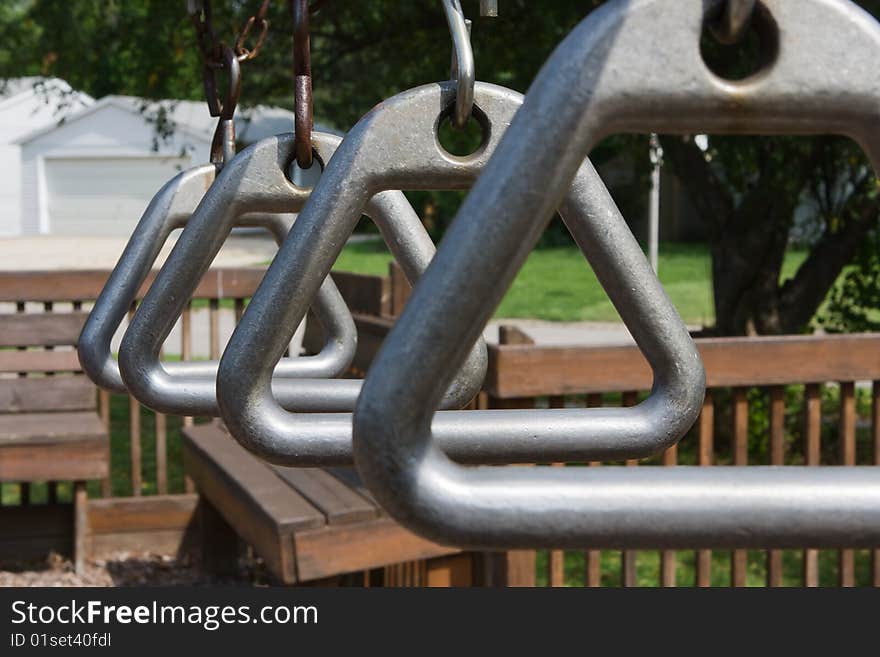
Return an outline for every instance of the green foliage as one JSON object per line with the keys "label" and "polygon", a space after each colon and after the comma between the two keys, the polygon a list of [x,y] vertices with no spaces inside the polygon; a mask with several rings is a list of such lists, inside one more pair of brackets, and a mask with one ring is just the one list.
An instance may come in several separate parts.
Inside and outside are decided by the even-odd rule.
{"label": "green foliage", "polygon": [[[556,321],[619,321],[619,316],[580,251],[573,245],[541,248],[531,253],[496,312],[496,316],[510,318],[532,318]],[[667,293],[686,322],[701,325],[712,323],[714,317],[711,277],[711,257],[705,245],[664,243],[660,247],[659,276]],[[334,269],[366,274],[386,275],[391,256],[381,239],[349,244],[342,250]],[[806,252],[793,250],[786,254],[782,269],[782,278],[789,276],[800,266],[806,256]],[[548,230],[543,239],[547,240]]]}
{"label": "green foliage", "polygon": [[833,333],[847,332],[880,331],[880,233],[874,230],[863,246],[853,266],[847,269],[842,279],[831,293],[824,312],[819,319],[826,331]]}

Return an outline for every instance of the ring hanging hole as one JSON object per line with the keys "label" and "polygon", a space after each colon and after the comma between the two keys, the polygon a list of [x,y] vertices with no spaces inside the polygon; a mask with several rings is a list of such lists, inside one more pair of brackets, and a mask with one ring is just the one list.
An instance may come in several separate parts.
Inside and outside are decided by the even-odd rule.
{"label": "ring hanging hole", "polygon": [[487,118],[478,107],[474,106],[471,116],[463,128],[456,128],[453,122],[454,104],[441,114],[436,127],[436,138],[439,146],[446,154],[456,157],[465,157],[473,155],[481,151],[489,140],[489,126]]}
{"label": "ring hanging hole", "polygon": [[740,39],[733,44],[725,44],[719,41],[713,33],[711,25],[711,18],[704,24],[700,45],[701,55],[706,66],[717,76],[727,81],[742,81],[757,75],[770,68],[775,61],[778,54],[779,42],[778,28],[771,14],[762,3],[757,2],[753,11],[748,26]]}
{"label": "ring hanging hole", "polygon": [[288,170],[288,178],[296,186],[306,189],[311,189],[316,185],[323,171],[323,164],[317,153],[313,151],[312,164],[307,170],[300,167],[295,158],[291,161]]}

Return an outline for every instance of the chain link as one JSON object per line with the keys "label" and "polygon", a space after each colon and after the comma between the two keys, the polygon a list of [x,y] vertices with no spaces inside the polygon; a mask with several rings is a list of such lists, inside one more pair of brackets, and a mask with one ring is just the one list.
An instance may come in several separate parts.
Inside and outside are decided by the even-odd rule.
{"label": "chain link", "polygon": [[[187,9],[195,28],[198,48],[203,61],[211,67],[221,67],[223,63],[222,42],[218,41],[213,24],[213,20],[211,0],[187,0]],[[263,0],[257,12],[249,17],[236,37],[233,49],[240,63],[255,59],[258,55],[268,35],[269,23],[267,16],[270,0]],[[246,41],[255,29],[257,36],[252,48],[247,46]]]}
{"label": "chain link", "polygon": [[[249,17],[247,21],[236,39],[234,50],[240,62],[247,61],[256,58],[260,51],[268,33],[269,22],[266,18],[270,0],[264,0],[257,13]],[[256,40],[252,48],[246,48],[245,42],[254,27],[259,30]]]}

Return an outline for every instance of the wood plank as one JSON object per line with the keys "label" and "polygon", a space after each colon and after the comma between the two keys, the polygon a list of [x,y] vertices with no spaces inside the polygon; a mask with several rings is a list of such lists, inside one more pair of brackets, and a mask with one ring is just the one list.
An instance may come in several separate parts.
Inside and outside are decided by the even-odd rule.
{"label": "wood plank", "polygon": [[81,366],[75,350],[51,351],[5,351],[0,351],[0,373],[39,373],[51,371],[56,372],[81,372]]}
{"label": "wood plank", "polygon": [[295,468],[279,466],[271,466],[273,471],[284,481],[324,514],[328,524],[350,523],[372,519],[378,517],[379,511],[375,505],[369,503],[357,492],[348,487],[331,474],[319,468]]}
{"label": "wood plank", "polygon": [[[839,427],[840,455],[840,465],[847,466],[853,466],[856,462],[856,423],[855,386],[852,381],[840,382],[840,404]],[[855,552],[850,549],[839,550],[839,584],[843,587],[850,587],[855,586]]]}
{"label": "wood plank", "polygon": [[[565,551],[561,550],[550,550],[548,555],[547,568],[547,580],[550,587],[561,587],[565,586]],[[549,408],[565,408],[566,404],[566,400],[564,396],[554,396],[549,399]],[[502,342],[507,343],[515,339],[523,339],[533,342],[532,338],[517,328],[516,338],[512,335],[505,336]],[[564,467],[565,463],[554,463],[552,467]],[[516,328],[503,325],[498,328],[500,333],[502,329],[509,328]]]}
{"label": "wood plank", "polygon": [[357,350],[351,366],[363,372],[368,372],[370,365],[381,347],[384,340],[394,323],[391,319],[353,314],[358,336]]}
{"label": "wood plank", "polygon": [[[358,337],[357,351],[349,369],[357,376],[364,376],[387,335],[395,321],[388,317],[375,317],[357,313],[352,314],[357,331]],[[314,315],[310,313],[306,323],[306,329],[303,339],[303,347],[306,354],[314,354],[319,353],[324,344],[325,336],[322,328]]]}
{"label": "wood plank", "polygon": [[142,472],[142,435],[141,404],[133,397],[129,397],[129,449],[130,471],[131,493],[135,496],[141,496],[143,487]]}
{"label": "wood plank", "polygon": [[473,554],[467,553],[433,559],[424,563],[426,568],[424,585],[428,587],[468,587],[474,585],[473,566]]}
{"label": "wood plank", "polygon": [[109,270],[73,270],[67,271],[50,270],[46,271],[14,271],[0,273],[0,301],[8,302],[23,301],[67,301],[96,299],[109,276]]}
{"label": "wood plank", "polygon": [[[638,586],[638,552],[633,550],[623,550],[621,553],[621,583],[623,587],[629,588]],[[638,393],[635,391],[625,391],[622,395],[622,407],[632,407],[638,404]],[[626,467],[637,467],[639,463],[638,459],[628,459],[624,462]]]}
{"label": "wood plank", "polygon": [[85,567],[86,559],[88,526],[87,521],[87,517],[88,495],[85,481],[74,481],[73,487],[74,525],[73,556],[74,572],[79,575],[83,574]]}
{"label": "wood plank", "polygon": [[379,516],[386,514],[384,510],[369,490],[363,483],[355,467],[337,466],[324,468],[324,471],[332,475],[350,489],[354,491],[358,494],[369,504],[377,510]]}
{"label": "wood plank", "polygon": [[192,550],[196,543],[197,525],[195,517],[198,495],[171,495],[134,498],[110,498],[90,501],[87,508],[90,533],[88,539],[88,558],[105,558],[121,551],[137,553],[147,552],[156,554],[177,555]]}
{"label": "wood plank", "polygon": [[88,523],[92,536],[104,534],[134,533],[185,527],[194,520],[198,496],[193,494],[183,495],[161,495],[138,498],[133,497],[97,499],[90,501],[88,507]]}
{"label": "wood plank", "polygon": [[381,518],[376,520],[360,523],[330,526],[323,529],[297,531],[294,536],[298,581],[305,581],[411,561],[421,560],[458,553],[459,549],[434,543],[411,533],[390,519]]}
{"label": "wood plank", "polygon": [[[111,399],[109,391],[100,388],[98,395],[100,401],[99,406],[99,410],[102,424],[109,437],[110,431],[110,401]],[[101,480],[101,493],[103,497],[110,497],[112,494],[112,482],[109,476]],[[107,450],[107,454],[108,464],[111,464],[110,443],[108,439]]]}
{"label": "wood plank", "polygon": [[296,581],[291,538],[294,531],[325,526],[325,516],[294,490],[279,479],[267,466],[230,439],[226,433],[214,424],[184,428],[184,461],[186,470],[195,483],[198,489],[264,560],[269,568],[282,582],[291,583]]}
{"label": "wood plank", "polygon": [[210,358],[214,360],[219,359],[220,355],[219,315],[219,300],[215,298],[209,299],[209,350]]}
{"label": "wood plank", "polygon": [[[0,275],[0,301],[12,302],[19,301],[63,301],[70,302],[96,299],[110,274],[110,270],[50,270],[48,271],[4,272]],[[251,297],[265,274],[264,267],[247,267],[225,268],[221,267],[208,270],[194,293],[193,298],[218,298]],[[141,299],[151,285],[156,273],[155,269],[149,275],[137,294],[137,298]]]}
{"label": "wood plank", "polygon": [[96,408],[96,387],[84,376],[30,377],[7,379],[0,379],[0,413],[58,412],[82,411]]}
{"label": "wood plank", "polygon": [[107,434],[100,417],[95,412],[80,411],[76,412],[38,413],[0,414],[0,449],[15,445],[47,445],[78,442],[84,440],[107,441]]}
{"label": "wood plank", "polygon": [[[739,387],[732,390],[732,452],[733,464],[743,466],[748,465],[748,392],[746,388]],[[735,587],[742,587],[746,585],[747,577],[747,552],[743,550],[734,550],[731,559],[731,585]]]}
{"label": "wood plank", "polygon": [[352,313],[376,316],[386,316],[391,315],[391,282],[388,277],[359,274],[341,271],[332,271],[331,276],[339,291]]}
{"label": "wood plank", "polygon": [[[677,586],[677,553],[673,550],[662,550],[660,553],[660,586],[669,588]],[[678,449],[677,451],[677,444],[669,448],[663,453],[662,460],[662,465],[666,467],[673,467],[677,465]]]}
{"label": "wood plank", "polygon": [[[697,422],[698,430],[698,466],[709,467],[714,464],[714,402],[712,392],[707,389],[700,415]],[[696,587],[711,587],[712,554],[711,550],[697,550],[696,555]]]}
{"label": "wood plank", "polygon": [[157,492],[161,495],[168,494],[168,475],[167,452],[167,416],[160,413],[155,413],[155,452]]}
{"label": "wood plank", "polygon": [[[779,466],[784,464],[785,458],[785,389],[781,386],[772,386],[769,391],[769,438],[770,464]],[[767,555],[767,585],[771,587],[778,587],[782,585],[783,552],[779,550],[768,550]]]}
{"label": "wood plank", "polygon": [[0,325],[0,347],[21,346],[50,346],[75,345],[87,317],[89,313],[79,312],[56,313],[52,312],[41,314],[5,314]]}
{"label": "wood plank", "polygon": [[[584,585],[587,587],[601,587],[601,551],[587,549],[584,554],[585,564]],[[602,395],[598,393],[594,393],[586,396],[585,401],[585,407],[590,408],[602,407],[603,403]],[[602,464],[598,462],[592,462],[588,465],[592,467],[598,467]]]}
{"label": "wood plank", "polygon": [[43,481],[80,479],[85,480],[100,479],[109,475],[106,439],[94,440],[85,440],[42,444],[14,444],[0,448],[0,481]]}
{"label": "wood plank", "polygon": [[[873,381],[872,390],[872,405],[871,420],[873,463],[876,466],[880,466],[880,379]],[[874,549],[871,554],[872,566],[872,585],[876,587],[880,587],[880,549]]]}
{"label": "wood plank", "polygon": [[[802,383],[820,383],[832,380],[874,380],[880,370],[880,334],[847,334],[828,336],[785,336],[699,339],[695,341],[703,358],[709,387],[762,386]],[[489,345],[489,366],[485,387],[495,397],[508,398],[650,389],[653,380],[648,365],[636,346],[592,347]]]}
{"label": "wood plank", "polygon": [[399,264],[395,261],[389,262],[389,275],[391,294],[390,310],[389,314],[395,317],[399,316],[407,302],[412,291],[412,287]]}
{"label": "wood plank", "polygon": [[[805,465],[812,466],[820,466],[821,454],[821,386],[817,384],[809,384],[805,387],[804,400],[804,439]],[[803,574],[804,586],[811,587],[819,587],[819,554],[817,549],[806,549],[803,555]]]}

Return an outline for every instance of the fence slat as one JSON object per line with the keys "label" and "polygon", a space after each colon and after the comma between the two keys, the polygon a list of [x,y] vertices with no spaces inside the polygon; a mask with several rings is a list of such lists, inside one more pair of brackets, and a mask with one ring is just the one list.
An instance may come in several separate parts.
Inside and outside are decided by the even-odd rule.
{"label": "fence slat", "polygon": [[219,316],[219,301],[216,297],[209,300],[209,329],[210,359],[219,359],[220,355]]}
{"label": "fence slat", "polygon": [[[714,465],[714,402],[711,390],[707,389],[698,422],[698,465],[708,467]],[[696,587],[711,587],[712,554],[711,550],[697,550],[696,555]]]}
{"label": "fence slat", "polygon": [[[192,359],[192,303],[188,302],[181,316],[181,359],[185,361]],[[189,476],[185,476],[184,481],[184,488],[186,493],[195,493],[195,484]],[[191,415],[182,418],[183,427],[190,427],[194,425],[194,419]]]}
{"label": "fence slat", "polygon": [[[785,389],[781,386],[774,386],[769,389],[770,410],[769,415],[769,429],[770,465],[784,465],[785,429]],[[768,550],[767,555],[767,585],[771,587],[777,587],[782,585],[782,560],[783,554],[781,550]]]}
{"label": "fence slat", "polygon": [[[871,423],[873,456],[873,464],[880,467],[880,380],[874,380],[872,387],[872,412]],[[876,587],[880,587],[880,549],[874,549],[872,552],[872,585]]]}
{"label": "fence slat", "polygon": [[[548,582],[551,587],[560,587],[565,586],[565,552],[561,550],[551,550],[548,555],[548,571],[547,575]],[[552,396],[549,400],[549,404],[550,408],[565,408],[565,396]],[[553,466],[558,467],[564,467],[565,463],[554,463]]]}
{"label": "fence slat", "polygon": [[[747,388],[734,388],[732,392],[733,460],[734,465],[748,465],[748,409]],[[735,587],[741,587],[746,585],[747,566],[747,552],[743,550],[733,550],[731,564],[731,585]]]}
{"label": "fence slat", "polygon": [[[638,586],[638,553],[633,550],[623,550],[621,555],[622,571],[622,586],[627,587],[634,587]],[[622,394],[622,406],[629,407],[635,406],[638,402],[638,393],[635,391],[627,391]],[[636,459],[629,459],[625,461],[627,467],[637,467],[640,462]]]}
{"label": "fence slat", "polygon": [[[142,496],[142,459],[140,403],[133,397],[129,395],[129,422],[130,456],[131,473],[130,477],[133,496]],[[136,309],[136,303],[133,303],[129,312],[129,321],[130,323]]]}
{"label": "fence slat", "polygon": [[161,495],[167,494],[168,489],[167,448],[167,415],[160,413],[155,413],[155,440],[156,462],[156,479],[157,493]]}
{"label": "fence slat", "polygon": [[[677,583],[676,578],[677,562],[676,551],[672,550],[663,550],[660,554],[660,583],[662,587],[675,587]],[[678,454],[677,445],[673,445],[664,452],[662,458],[662,465],[668,467],[677,465]]]}
{"label": "fence slat", "polygon": [[[584,582],[586,587],[597,587],[601,586],[601,550],[588,550],[584,552],[585,566]],[[590,408],[601,407],[603,403],[602,395],[598,393],[587,394],[585,401],[586,407]],[[589,467],[596,467],[600,466],[600,462],[591,462]]]}
{"label": "fence slat", "polygon": [[[840,382],[840,415],[839,420],[840,464],[844,466],[856,465],[856,427],[855,386],[854,381]],[[855,585],[855,578],[854,551],[850,549],[845,549],[839,551],[839,580],[840,586],[851,587]]]}
{"label": "fence slat", "polygon": [[[805,465],[816,466],[820,465],[821,451],[821,388],[819,384],[809,384],[805,387],[804,416],[804,437]],[[806,549],[803,556],[803,572],[804,586],[816,588],[819,584],[819,574],[818,549]]]}
{"label": "fence slat", "polygon": [[[110,412],[110,401],[111,399],[109,391],[100,388],[99,395],[100,418],[105,429],[109,437],[111,435]],[[108,476],[101,480],[101,494],[104,498],[112,496],[112,483],[110,473]],[[109,466],[108,470],[112,473],[112,452],[109,439],[107,447],[108,452],[107,457]]]}

